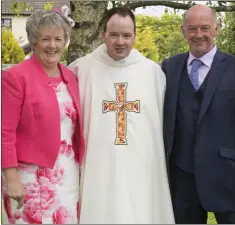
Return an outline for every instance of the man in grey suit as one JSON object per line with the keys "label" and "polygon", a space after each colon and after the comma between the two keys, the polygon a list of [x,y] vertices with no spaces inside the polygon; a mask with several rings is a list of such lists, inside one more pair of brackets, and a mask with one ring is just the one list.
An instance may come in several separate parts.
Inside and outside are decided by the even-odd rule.
{"label": "man in grey suit", "polygon": [[222,53],[213,42],[219,31],[219,28],[215,12],[210,8],[204,5],[195,5],[185,13],[182,29],[183,34],[187,41],[189,46],[189,53],[180,54],[163,61],[162,67],[167,77],[167,85],[164,112],[164,139],[170,180],[173,205],[176,223],[186,223],[195,224],[206,223],[207,219],[207,212],[214,212],[218,223],[235,223],[235,56]]}

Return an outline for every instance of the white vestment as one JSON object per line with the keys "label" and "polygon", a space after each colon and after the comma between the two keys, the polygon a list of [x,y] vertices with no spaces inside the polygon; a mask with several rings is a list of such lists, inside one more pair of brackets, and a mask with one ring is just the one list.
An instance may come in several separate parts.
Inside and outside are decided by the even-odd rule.
{"label": "white vestment", "polygon": [[84,167],[80,222],[82,224],[96,223],[101,224],[145,224],[174,223],[173,213],[166,168],[163,138],[163,109],[165,89],[165,76],[159,65],[140,54],[137,50],[133,49],[128,57],[119,61],[113,60],[106,52],[106,47],[104,43],[90,54],[75,61],[69,67],[78,75],[79,81],[81,108],[81,115],[83,123],[86,146],[86,155]]}

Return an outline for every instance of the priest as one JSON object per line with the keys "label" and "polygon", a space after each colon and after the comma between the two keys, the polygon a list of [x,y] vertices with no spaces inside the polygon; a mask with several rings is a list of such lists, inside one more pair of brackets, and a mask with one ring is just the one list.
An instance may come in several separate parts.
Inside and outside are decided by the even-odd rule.
{"label": "priest", "polygon": [[75,61],[69,66],[79,78],[81,111],[86,145],[86,154],[83,167],[81,183],[81,193],[80,224],[86,224],[174,224],[174,219],[167,175],[163,138],[163,109],[165,90],[165,76],[159,65],[145,57],[133,48],[135,41],[135,17],[131,10],[124,8],[114,8],[107,13],[104,25],[103,37],[104,43],[91,53]]}

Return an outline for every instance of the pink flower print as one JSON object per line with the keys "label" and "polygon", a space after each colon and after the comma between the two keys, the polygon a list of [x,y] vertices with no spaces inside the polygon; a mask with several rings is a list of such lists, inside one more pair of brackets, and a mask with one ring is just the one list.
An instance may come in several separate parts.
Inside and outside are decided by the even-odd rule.
{"label": "pink flower print", "polygon": [[65,106],[64,102],[60,102],[59,100],[59,103],[60,117],[61,122],[65,117],[66,115],[65,110]]}
{"label": "pink flower print", "polygon": [[19,220],[22,216],[20,211],[18,209],[14,214],[14,218],[17,220]]}
{"label": "pink flower print", "polygon": [[12,213],[10,199],[11,198],[7,197],[6,193],[3,193],[3,202],[4,206],[8,219],[9,223],[11,224],[15,224],[15,220]]}
{"label": "pink flower print", "polygon": [[72,147],[74,150],[74,159],[77,164],[79,163],[79,157],[77,145],[76,136],[76,131],[72,136]]}
{"label": "pink flower print", "polygon": [[71,144],[67,144],[67,142],[68,141],[65,140],[61,141],[60,152],[60,153],[67,156],[68,157],[70,157],[72,153],[73,149],[72,150],[72,145]]}
{"label": "pink flower print", "polygon": [[[34,223],[39,223],[41,220],[42,213],[44,214],[43,215],[48,217],[52,213],[53,207],[56,207],[59,203],[58,199],[56,198],[55,191],[49,186],[51,185],[48,181],[48,179],[45,179],[45,183],[41,182],[40,186],[36,183],[27,183],[25,186],[25,193],[26,193],[25,197],[24,208],[22,214],[22,219],[27,222],[31,224]],[[46,184],[47,186],[44,185]]]}
{"label": "pink flower print", "polygon": [[77,112],[75,107],[73,103],[68,102],[66,103],[65,104],[65,111],[66,115],[68,115],[71,119],[74,125],[77,121]]}
{"label": "pink flower print", "polygon": [[72,136],[72,145],[73,149],[76,149],[77,146],[76,133],[75,131]]}
{"label": "pink flower print", "polygon": [[62,206],[60,206],[53,214],[52,216],[53,224],[65,224],[70,222],[72,218],[72,216],[70,212],[69,213],[68,209]]}
{"label": "pink flower print", "polygon": [[25,195],[25,199],[24,201],[26,202],[31,199],[36,199],[40,198],[40,188],[38,184],[37,183],[29,182],[24,185]]}
{"label": "pink flower print", "polygon": [[59,201],[56,196],[55,191],[46,186],[42,186],[40,189],[41,205],[41,207],[43,211],[50,210],[51,210],[59,204]]}
{"label": "pink flower print", "polygon": [[40,189],[39,185],[37,183],[31,182],[29,182],[24,185],[25,190],[25,197],[23,209],[22,214],[22,219],[26,222],[30,224],[41,224],[42,222],[41,210],[40,197],[40,192],[39,194]]}
{"label": "pink flower print", "polygon": [[73,151],[72,146],[73,145],[69,144],[67,150],[66,155],[69,157],[72,153]]}
{"label": "pink flower print", "polygon": [[39,168],[36,173],[36,176],[39,183],[43,179],[47,179],[48,181],[49,182],[53,184],[63,184],[62,179],[64,175],[64,170],[59,164],[55,164],[54,168],[53,169],[45,168]]}
{"label": "pink flower print", "polygon": [[21,163],[19,163],[18,167],[22,172],[26,172],[27,173],[32,174],[36,173],[37,167],[36,165]]}
{"label": "pink flower print", "polygon": [[22,218],[26,223],[31,224],[42,224],[42,219],[41,208],[40,199],[34,199],[32,198],[25,201],[24,207],[22,213]]}
{"label": "pink flower print", "polygon": [[65,140],[61,141],[60,149],[60,153],[63,154],[67,151],[67,142],[68,141]]}

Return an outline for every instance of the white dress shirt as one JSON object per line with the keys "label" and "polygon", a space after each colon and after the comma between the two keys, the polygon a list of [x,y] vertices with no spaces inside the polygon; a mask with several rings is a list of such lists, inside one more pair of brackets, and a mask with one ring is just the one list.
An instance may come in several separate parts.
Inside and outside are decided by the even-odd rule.
{"label": "white dress shirt", "polygon": [[[203,82],[207,75],[210,69],[215,55],[217,50],[217,48],[215,45],[210,51],[198,59],[202,61],[203,63],[203,65],[199,68],[198,73],[199,71],[199,87]],[[187,62],[188,75],[189,73],[190,75],[192,65],[191,64],[192,62],[196,57],[192,55],[191,51],[189,54],[189,56]]]}

